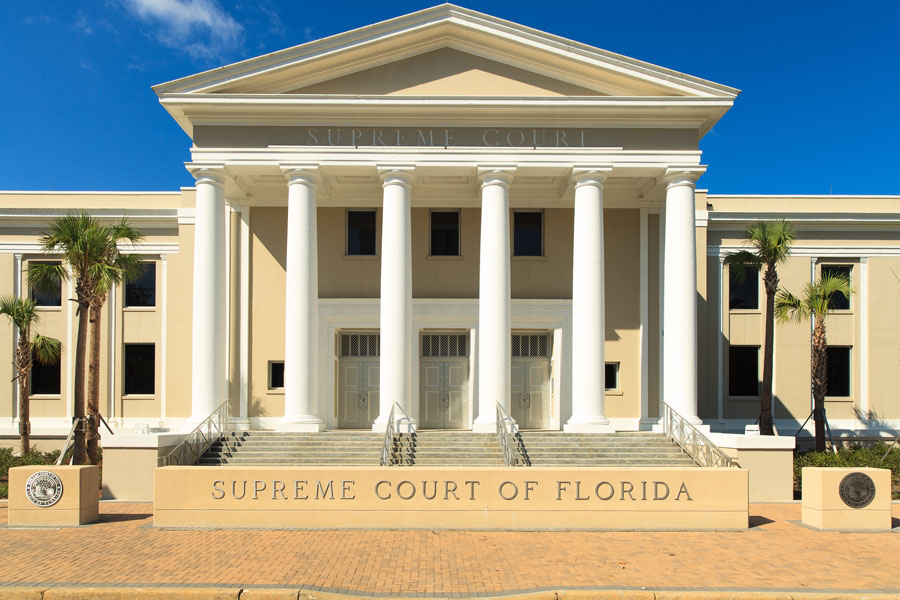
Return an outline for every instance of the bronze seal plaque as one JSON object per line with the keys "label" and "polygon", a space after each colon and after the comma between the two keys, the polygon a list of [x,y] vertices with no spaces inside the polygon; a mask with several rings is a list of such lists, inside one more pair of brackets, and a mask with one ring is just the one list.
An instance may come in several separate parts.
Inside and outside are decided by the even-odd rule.
{"label": "bronze seal plaque", "polygon": [[859,472],[855,472],[847,475],[842,479],[839,485],[839,492],[841,500],[848,506],[852,508],[863,508],[869,505],[873,501],[876,491],[874,482],[868,475]]}
{"label": "bronze seal plaque", "polygon": [[59,501],[63,493],[63,487],[61,479],[55,473],[48,471],[38,471],[31,475],[26,482],[25,490],[27,498],[35,505],[43,508],[52,506]]}

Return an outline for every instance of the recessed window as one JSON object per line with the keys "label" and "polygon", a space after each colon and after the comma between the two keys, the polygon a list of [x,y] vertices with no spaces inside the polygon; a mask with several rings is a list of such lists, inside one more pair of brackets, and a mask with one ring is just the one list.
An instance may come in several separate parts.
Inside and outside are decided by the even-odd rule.
{"label": "recessed window", "polygon": [[156,305],[156,262],[143,262],[143,270],[137,279],[131,282],[126,283],[125,288],[125,307],[152,307]]}
{"label": "recessed window", "polygon": [[365,210],[363,211],[347,211],[347,255],[354,256],[372,256],[376,255],[376,210]]}
{"label": "recessed window", "polygon": [[516,211],[514,214],[514,247],[513,252],[514,256],[543,256],[543,212],[534,212]]}
{"label": "recessed window", "polygon": [[833,397],[850,397],[851,348],[846,346],[829,346],[826,350],[827,361],[826,366],[827,379],[826,392],[826,396]]}
{"label": "recessed window", "polygon": [[[821,269],[821,275],[841,276],[846,277],[849,283],[852,269],[851,265],[823,265]],[[849,310],[850,306],[850,299],[841,292],[833,294],[829,303],[829,309],[834,310]]]}
{"label": "recessed window", "polygon": [[[30,292],[31,297],[37,306],[53,307],[57,307],[61,306],[62,294],[62,282],[57,278],[55,288],[51,290],[39,290],[32,286]],[[61,263],[57,261],[29,261],[29,265],[45,264],[59,266]]]}
{"label": "recessed window", "polygon": [[745,267],[743,271],[743,277],[738,276],[736,268],[732,267],[729,270],[729,308],[732,310],[750,309],[755,310],[759,308],[759,267]]}
{"label": "recessed window", "polygon": [[54,364],[43,364],[34,360],[30,374],[30,395],[59,395],[61,392],[61,365],[59,361]]}
{"label": "recessed window", "polygon": [[155,344],[124,344],[124,395],[153,395],[155,391]]}
{"label": "recessed window", "polygon": [[284,361],[269,361],[269,382],[268,389],[272,390],[275,389],[284,389]]}
{"label": "recessed window", "polygon": [[605,363],[605,390],[619,390],[619,363]]}
{"label": "recessed window", "polygon": [[460,252],[460,215],[459,211],[431,211],[430,215],[431,221],[431,241],[430,254],[433,256],[459,256]]}
{"label": "recessed window", "polygon": [[729,395],[736,397],[757,397],[759,393],[759,379],[758,374],[759,346],[730,346],[729,351]]}

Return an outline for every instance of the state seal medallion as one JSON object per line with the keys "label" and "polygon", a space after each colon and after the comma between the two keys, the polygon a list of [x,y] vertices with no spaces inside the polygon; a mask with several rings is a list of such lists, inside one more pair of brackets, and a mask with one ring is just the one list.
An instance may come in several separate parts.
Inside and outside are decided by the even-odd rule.
{"label": "state seal medallion", "polygon": [[25,486],[26,497],[35,505],[41,507],[50,507],[57,503],[60,499],[63,493],[63,485],[61,480],[55,473],[48,471],[38,471],[31,475],[28,479]]}
{"label": "state seal medallion", "polygon": [[858,472],[847,474],[842,480],[839,485],[839,492],[841,500],[848,506],[852,508],[863,508],[869,505],[874,499],[876,490],[874,482],[868,475]]}

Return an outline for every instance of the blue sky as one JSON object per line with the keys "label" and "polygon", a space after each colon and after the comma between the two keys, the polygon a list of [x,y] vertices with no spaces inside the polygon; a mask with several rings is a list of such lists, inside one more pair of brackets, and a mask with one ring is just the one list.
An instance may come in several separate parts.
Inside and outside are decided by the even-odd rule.
{"label": "blue sky", "polygon": [[[781,0],[660,2],[635,0],[576,2],[459,0],[462,6],[744,90],[733,108],[700,144],[709,170],[699,184],[714,193],[855,194],[900,194],[900,3],[896,0],[854,2]],[[431,6],[435,1],[366,2],[269,0],[6,0],[0,2],[0,70],[7,87],[0,97],[0,190],[171,190],[194,183],[182,165],[189,159],[190,140],[161,107],[150,86]]]}

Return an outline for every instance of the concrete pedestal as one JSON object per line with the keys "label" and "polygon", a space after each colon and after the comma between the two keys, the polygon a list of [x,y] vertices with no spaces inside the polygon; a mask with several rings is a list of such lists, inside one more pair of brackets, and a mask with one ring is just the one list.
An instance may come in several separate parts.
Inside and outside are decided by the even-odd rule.
{"label": "concrete pedestal", "polygon": [[37,465],[11,468],[9,472],[8,526],[75,526],[96,522],[99,517],[99,466],[57,466]]}
{"label": "concrete pedestal", "polygon": [[886,531],[891,529],[891,472],[887,469],[861,468],[820,468],[808,467],[802,469],[802,523],[818,529],[841,530],[865,530]]}

